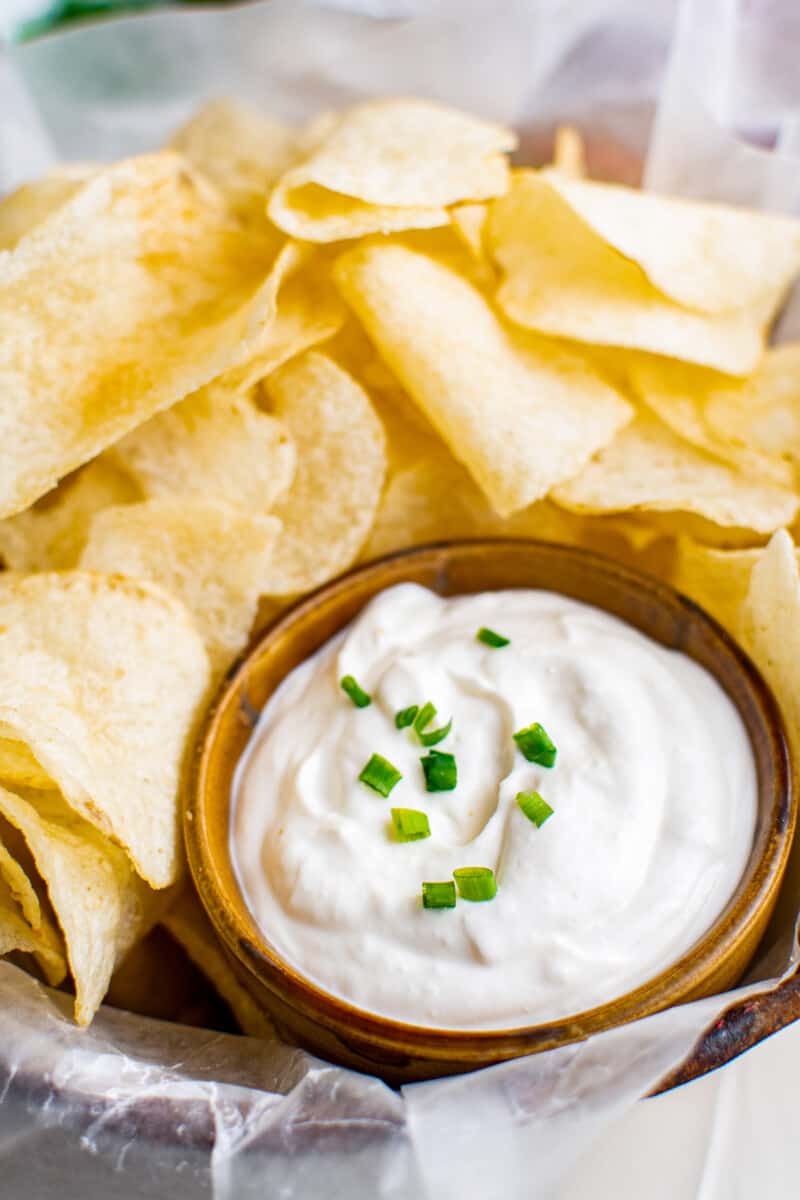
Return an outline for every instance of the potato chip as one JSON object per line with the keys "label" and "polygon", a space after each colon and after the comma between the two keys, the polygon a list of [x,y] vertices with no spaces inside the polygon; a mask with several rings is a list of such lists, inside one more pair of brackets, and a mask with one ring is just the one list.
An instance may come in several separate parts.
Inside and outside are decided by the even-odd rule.
{"label": "potato chip", "polygon": [[698,450],[652,417],[643,414],[619,434],[612,444],[600,452],[576,478],[554,489],[552,498],[572,511],[597,513],[642,510],[696,514],[718,525],[749,529],[760,534],[767,534],[792,521],[800,504],[800,497],[788,489],[751,480]]}
{"label": "potato chip", "polygon": [[201,639],[184,607],[162,590],[145,583],[78,572],[25,575],[0,573],[0,720],[6,736],[25,742],[76,812],[128,851],[138,872],[155,887],[165,887],[177,878],[183,863],[179,831],[178,794],[189,738],[209,684],[208,660]]}
{"label": "potato chip", "polygon": [[181,945],[190,959],[206,977],[229,1007],[241,1029],[246,1035],[271,1040],[275,1037],[274,1028],[266,1015],[238,980],[194,891],[187,887],[162,918],[162,923],[175,940]]}
{"label": "potato chip", "polygon": [[9,735],[12,732],[0,723],[0,783],[11,787],[42,788],[52,790],[53,781],[37,760],[27,744]]}
{"label": "potato chip", "polygon": [[76,992],[75,1017],[79,1024],[88,1024],[101,1003],[114,968],[146,926],[149,913],[149,889],[135,874],[124,852],[71,810],[57,793],[35,792],[35,802],[0,786],[0,814],[22,834],[48,891],[49,898],[63,932]]}
{"label": "potato chip", "polygon": [[800,220],[768,212],[663,196],[637,188],[572,178],[562,171],[547,171],[547,182],[585,225],[619,254],[639,265],[655,287],[678,304],[711,314],[758,304],[768,297],[783,295],[800,268]]}
{"label": "potato chip", "polygon": [[268,276],[274,255],[273,240],[239,228],[213,190],[193,177],[177,154],[165,153],[128,161],[98,173],[0,259],[0,380],[5,400],[0,410],[0,517],[25,508],[67,474],[147,418],[248,358],[275,309],[275,282]]}
{"label": "potato chip", "polygon": [[61,936],[52,918],[51,910],[46,898],[46,890],[24,841],[15,828],[8,826],[0,829],[0,880],[4,897],[7,889],[20,909],[23,919],[29,927],[34,939],[33,953],[50,985],[57,986],[64,980],[67,972],[67,963]]}
{"label": "potato chip", "polygon": [[686,536],[679,540],[673,583],[677,588],[699,604],[735,636],[739,635],[742,612],[753,567],[763,553],[759,548],[738,549],[722,549],[706,546]]}
{"label": "potato chip", "polygon": [[[638,398],[665,424],[681,437],[753,478],[791,487],[794,480],[794,473],[790,464],[780,457],[780,452],[770,453],[758,449],[756,440],[734,440],[714,427],[711,409],[716,397],[730,397],[733,406],[739,397],[743,413],[751,397],[758,394],[757,378],[764,376],[765,364],[772,359],[768,351],[753,377],[743,381],[734,381],[729,377],[692,365],[641,355],[631,355],[629,362],[629,379]],[[798,410],[798,430],[800,434],[800,404]],[[800,458],[800,438],[796,447]]]}
{"label": "potato chip", "polygon": [[256,109],[237,100],[217,99],[206,104],[172,136],[169,144],[212,180],[226,197],[233,211],[247,221],[264,222],[267,196],[273,184],[292,164],[298,156],[297,133]]}
{"label": "potato chip", "polygon": [[181,497],[218,500],[259,512],[266,512],[289,487],[295,472],[295,446],[285,426],[277,419],[259,410],[252,396],[215,383],[157,415],[124,438],[106,453],[111,462],[135,480],[145,498]]}
{"label": "potato chip", "polygon": [[580,180],[585,178],[587,173],[585,147],[583,139],[580,133],[573,125],[561,125],[556,130],[554,142],[553,169],[565,178],[573,180]]}
{"label": "potato chip", "polygon": [[481,293],[448,267],[402,245],[372,241],[345,254],[336,265],[336,281],[389,366],[444,439],[455,456],[464,463],[499,515],[506,516],[545,496],[553,485],[572,476],[631,418],[633,408],[578,356],[553,343],[513,333],[503,325]]}
{"label": "potato chip", "polygon": [[709,427],[717,438],[723,439],[740,453],[748,452],[780,458],[795,466],[800,465],[800,345],[788,344],[769,349],[756,370],[748,379],[741,382],[721,379],[707,393],[705,399],[705,415]]}
{"label": "potato chip", "polygon": [[83,570],[120,574],[157,583],[179,598],[193,616],[205,642],[214,675],[221,676],[248,641],[275,542],[281,528],[277,518],[252,514],[221,503],[194,497],[190,500],[169,498],[107,509],[94,518],[80,564]]}
{"label": "potato chip", "polygon": [[785,530],[778,530],[753,567],[742,614],[741,632],[744,645],[772,688],[780,704],[795,753],[800,752],[800,691],[797,685],[800,656],[800,572],[796,550],[791,538]]}
{"label": "potato chip", "polygon": [[[53,986],[59,986],[66,974],[66,961],[55,931],[48,928],[47,932],[34,930],[25,919],[3,873],[0,869],[0,957],[16,951],[34,955],[41,964],[48,982]],[[0,852],[0,860],[4,857]]]}
{"label": "potato chip", "polygon": [[97,169],[95,165],[65,164],[54,169],[42,178],[23,185],[0,200],[0,250],[12,249],[22,236],[71,198],[81,184],[87,180]]}
{"label": "potato chip", "polygon": [[626,258],[601,238],[571,208],[556,185],[557,175],[524,170],[515,172],[509,193],[494,204],[487,234],[493,256],[504,274],[496,295],[501,308],[514,322],[538,332],[595,344],[641,349],[740,375],[749,373],[756,365],[764,349],[765,329],[782,296],[782,289],[762,294],[750,305],[711,314],[682,307],[655,287],[638,263]]}
{"label": "potato chip", "polygon": [[132,477],[111,461],[107,455],[102,455],[66,479],[27,510],[0,522],[0,556],[7,567],[17,570],[37,571],[69,568],[77,565],[93,516],[104,507],[132,502],[142,497]]}
{"label": "potato chip", "polygon": [[446,206],[463,201],[481,201],[504,193],[509,173],[505,152],[515,149],[516,139],[512,131],[432,102],[420,100],[373,100],[349,108],[333,123],[328,123],[310,157],[287,172],[274,189],[267,210],[274,223],[293,236],[318,242],[448,224]]}
{"label": "potato chip", "polygon": [[294,482],[286,497],[273,510],[283,525],[262,591],[269,596],[288,595],[314,587],[347,568],[355,560],[371,529],[381,494],[386,468],[386,447],[384,431],[366,393],[354,379],[323,354],[311,350],[272,373],[265,385],[276,416],[288,427],[297,447],[298,458]]}

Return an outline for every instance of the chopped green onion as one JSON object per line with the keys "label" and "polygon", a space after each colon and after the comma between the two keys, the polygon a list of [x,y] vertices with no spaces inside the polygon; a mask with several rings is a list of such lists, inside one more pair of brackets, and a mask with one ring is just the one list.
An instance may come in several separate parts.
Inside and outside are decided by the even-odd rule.
{"label": "chopped green onion", "polygon": [[420,743],[427,747],[431,747],[443,741],[450,734],[452,727],[452,717],[446,725],[439,728],[425,733],[418,733]]}
{"label": "chopped green onion", "polygon": [[502,648],[510,644],[510,639],[507,638],[486,627],[482,627],[478,632],[476,636],[479,641],[492,648]]}
{"label": "chopped green onion", "polygon": [[451,881],[445,882],[422,882],[422,897],[423,907],[431,909],[444,908],[454,908],[456,904],[456,893],[455,884]]}
{"label": "chopped green onion", "polygon": [[401,730],[408,727],[413,724],[419,710],[417,705],[413,705],[405,709],[398,711],[395,716],[395,724],[397,729]]}
{"label": "chopped green onion", "polygon": [[457,783],[457,767],[455,757],[448,753],[432,750],[430,754],[420,760],[425,778],[427,792],[437,792],[455,790]]}
{"label": "chopped green onion", "polygon": [[513,734],[514,739],[525,758],[529,761],[547,767],[552,767],[556,761],[557,749],[541,724],[535,723]]}
{"label": "chopped green onion", "polygon": [[405,842],[423,839],[430,836],[430,828],[427,814],[422,811],[403,808],[391,808],[391,816],[395,834],[398,840]]}
{"label": "chopped green onion", "polygon": [[539,828],[547,821],[554,811],[538,792],[529,793],[521,792],[516,795],[518,805],[527,818]]}
{"label": "chopped green onion", "polygon": [[414,730],[419,736],[436,715],[437,711],[436,707],[430,702],[426,702],[419,711],[414,721]]}
{"label": "chopped green onion", "polygon": [[465,867],[454,870],[453,874],[460,897],[470,901],[484,901],[493,899],[497,891],[497,885],[492,869],[485,867]]}
{"label": "chopped green onion", "polygon": [[387,760],[378,754],[373,754],[358,777],[360,781],[383,796],[387,798],[395,786],[402,778],[402,774]]}
{"label": "chopped green onion", "polygon": [[345,675],[340,681],[340,686],[356,707],[361,708],[369,706],[372,701],[370,695],[363,690],[352,675]]}

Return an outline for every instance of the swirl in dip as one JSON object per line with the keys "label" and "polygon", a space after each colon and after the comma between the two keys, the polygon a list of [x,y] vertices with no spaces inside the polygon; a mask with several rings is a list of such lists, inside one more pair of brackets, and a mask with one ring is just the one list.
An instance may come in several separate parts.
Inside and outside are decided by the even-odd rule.
{"label": "swirl in dip", "polygon": [[[617,997],[666,968],[704,934],[732,896],[750,854],[756,815],[756,774],[750,743],[734,705],[711,675],[683,654],[668,650],[609,614],[547,591],[515,590],[444,599],[412,583],[381,592],[348,628],[287,677],[263,711],[235,778],[231,849],[243,895],[266,938],[284,959],[320,987],[368,1011],[419,1025],[456,1029],[506,1029],[564,1017]],[[396,729],[396,712],[430,700],[438,710],[430,729],[452,720],[452,732],[435,748],[456,757],[457,787],[429,793],[419,759],[429,754],[412,727]],[[422,881],[447,881],[462,866],[490,867],[498,884],[495,898],[436,911],[421,906]],[[535,722],[542,723],[559,751],[552,769],[526,760],[512,735]],[[428,814],[430,837],[408,843],[395,840],[390,808],[416,809]],[[399,770],[403,777],[386,799],[358,779],[375,752]],[[540,793],[554,813],[539,827],[516,802],[520,793]],[[358,708],[339,685],[351,675],[373,701]],[[481,626],[500,632],[510,644],[494,649],[475,637]]]}

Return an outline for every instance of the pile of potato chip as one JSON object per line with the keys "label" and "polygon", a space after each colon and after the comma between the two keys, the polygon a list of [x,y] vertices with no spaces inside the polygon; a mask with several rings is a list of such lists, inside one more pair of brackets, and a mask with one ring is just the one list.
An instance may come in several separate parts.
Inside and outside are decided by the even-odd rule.
{"label": "pile of potato chip", "polygon": [[516,137],[504,128],[422,100],[383,100],[324,115],[298,131],[229,101],[208,105],[159,152],[107,166],[61,167],[0,202],[0,674],[0,953],[17,953],[54,985],[72,976],[78,1021],[89,1022],[123,956],[162,921],[229,1000],[244,1027],[262,1033],[263,1020],[237,989],[206,931],[197,901],[185,888],[178,807],[187,759],[210,693],[258,627],[294,598],[363,559],[426,541],[478,535],[530,536],[575,543],[619,556],[680,585],[743,639],[774,685],[794,729],[799,731],[800,577],[791,531],[800,507],[800,345],[766,349],[766,335],[800,267],[800,223],[786,217],[675,200],[584,179],[579,138],[564,130],[551,167],[510,168]]}

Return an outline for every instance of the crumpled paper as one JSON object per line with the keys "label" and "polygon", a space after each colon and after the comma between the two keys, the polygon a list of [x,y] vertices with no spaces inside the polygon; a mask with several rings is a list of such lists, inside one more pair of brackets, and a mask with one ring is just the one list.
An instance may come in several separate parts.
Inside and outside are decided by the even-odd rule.
{"label": "crumpled paper", "polygon": [[[208,96],[233,92],[292,122],[368,94],[414,93],[437,98],[510,122],[522,132],[521,161],[537,161],[547,153],[555,124],[572,120],[587,136],[594,175],[638,180],[654,130],[644,180],[661,189],[794,211],[800,177],[794,156],[800,116],[796,64],[800,29],[790,0],[684,0],[676,32],[674,0],[505,0],[274,0],[235,10],[169,11],[69,31],[11,51],[0,62],[0,188],[14,186],[58,158],[113,158],[151,148]],[[42,1200],[61,1200],[66,1188],[87,1200],[152,1196],[303,1200],[459,1200],[502,1195],[507,1200],[555,1197],[565,1170],[617,1115],[653,1088],[728,1004],[788,970],[795,951],[794,920],[800,904],[800,865],[793,861],[779,907],[749,976],[750,988],[684,1006],[575,1045],[456,1078],[393,1089],[285,1045],[186,1028],[103,1008],[89,1031],[74,1027],[62,996],[47,991],[10,963],[0,963],[0,1191]]]}

